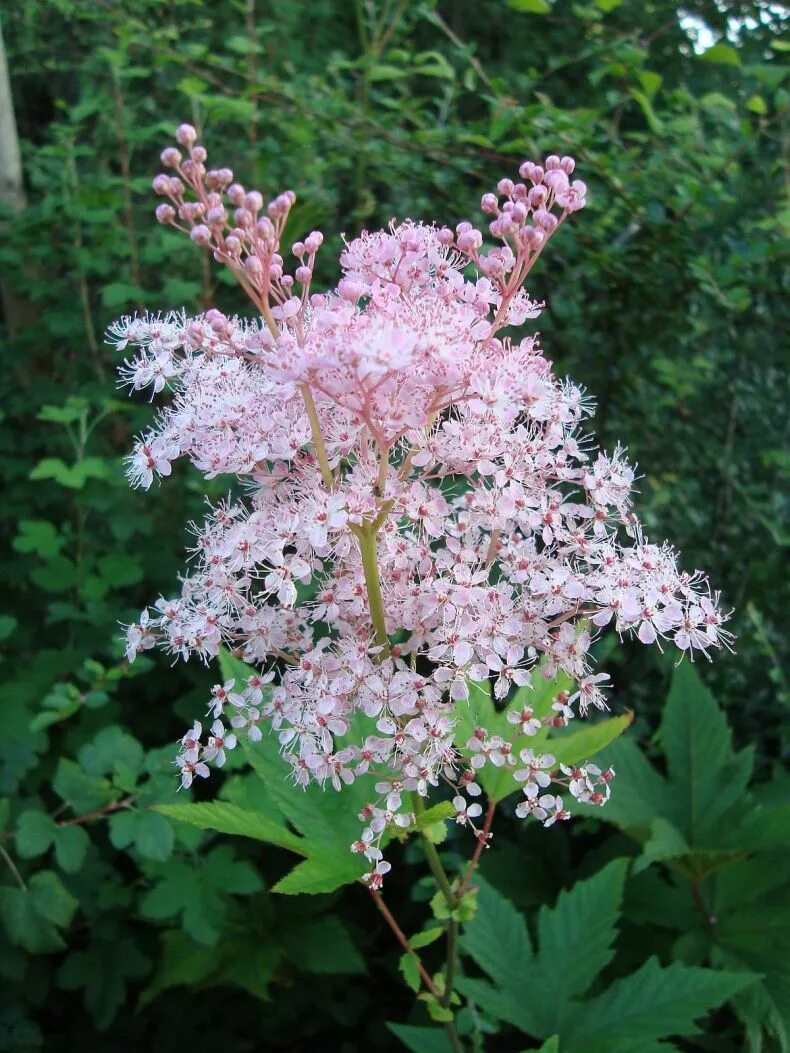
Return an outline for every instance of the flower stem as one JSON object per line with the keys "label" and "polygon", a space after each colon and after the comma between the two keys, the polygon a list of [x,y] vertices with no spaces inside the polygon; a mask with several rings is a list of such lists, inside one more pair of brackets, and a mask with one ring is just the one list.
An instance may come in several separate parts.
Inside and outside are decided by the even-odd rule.
{"label": "flower stem", "polygon": [[310,425],[312,437],[316,452],[322,477],[327,489],[334,490],[334,478],[332,474],[315,404],[310,388],[306,385],[301,385],[300,389],[304,402]]}
{"label": "flower stem", "polygon": [[373,900],[403,949],[417,960],[420,975],[428,990],[438,999],[439,993],[428,973],[400,927],[384,902],[380,892],[368,888]]}
{"label": "flower stem", "polygon": [[369,526],[359,527],[354,530],[359,543],[366,583],[371,619],[374,629],[376,642],[383,650],[383,655],[390,655],[390,643],[387,635],[384,610],[377,561],[377,533]]}

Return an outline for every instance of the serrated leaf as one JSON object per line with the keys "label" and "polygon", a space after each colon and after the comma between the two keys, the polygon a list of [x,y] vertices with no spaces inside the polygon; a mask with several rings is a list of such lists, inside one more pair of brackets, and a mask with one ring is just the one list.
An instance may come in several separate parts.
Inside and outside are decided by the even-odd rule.
{"label": "serrated leaf", "polygon": [[396,1036],[411,1053],[452,1053],[452,1048],[444,1030],[437,1028],[398,1024],[387,1022],[386,1026],[390,1032]]}
{"label": "serrated leaf", "polygon": [[16,847],[18,854],[23,858],[34,858],[45,853],[53,843],[57,834],[57,824],[50,816],[43,812],[30,810],[22,813],[17,820]]}
{"label": "serrated leaf", "polygon": [[571,1050],[584,1049],[591,1053],[608,1053],[613,1042],[637,1039],[645,1045],[651,1041],[677,1035],[689,1035],[698,1033],[697,1021],[758,978],[754,973],[727,973],[709,969],[690,967],[676,963],[665,968],[660,966],[656,958],[650,958],[635,974],[614,982],[603,994],[576,1007],[569,1015],[567,1024],[561,1033],[563,1044],[567,1040]]}
{"label": "serrated leaf", "polygon": [[90,842],[89,836],[85,829],[78,824],[59,826],[55,837],[55,857],[59,866],[67,873],[75,873],[80,870],[84,862]]}
{"label": "serrated leaf", "polygon": [[163,805],[155,806],[155,810],[175,820],[192,824],[206,830],[213,830],[221,833],[238,835],[269,843],[302,854],[308,854],[303,850],[302,840],[286,828],[260,814],[243,809],[233,804],[217,801],[209,803]]}
{"label": "serrated leaf", "polygon": [[114,800],[115,792],[106,779],[90,776],[84,773],[76,763],[67,758],[60,758],[52,784],[54,791],[77,812],[88,812],[102,807]]}
{"label": "serrated leaf", "polygon": [[710,838],[712,848],[718,847],[718,821],[743,795],[752,771],[752,750],[746,749],[737,754],[733,751],[730,731],[724,715],[690,663],[686,661],[674,669],[670,691],[657,735],[666,752],[670,793],[666,798],[661,812],[683,835],[691,847],[706,847],[706,840]]}
{"label": "serrated leaf", "polygon": [[574,765],[593,758],[623,734],[633,721],[633,713],[629,710],[624,714],[592,723],[564,735],[550,736],[545,748],[557,759],[559,764]]}
{"label": "serrated leaf", "polygon": [[84,989],[84,1002],[93,1019],[96,1028],[101,1031],[109,1027],[125,999],[127,980],[136,979],[144,975],[150,967],[150,962],[141,952],[132,938],[92,942],[87,951],[75,951],[68,955],[58,973],[58,985],[65,990]]}
{"label": "serrated leaf", "polygon": [[584,994],[614,955],[613,949],[628,864],[627,860],[614,860],[592,877],[577,883],[560,893],[553,908],[543,906],[538,915],[538,934],[539,948],[536,958],[536,965],[549,990],[562,991],[562,995],[542,1004],[540,1033],[563,1031],[560,1025],[566,1016],[564,1009],[569,999]]}
{"label": "serrated leaf", "polygon": [[418,993],[421,986],[421,980],[419,968],[419,959],[416,955],[406,952],[401,955],[399,959],[399,970],[406,984],[413,992]]}
{"label": "serrated leaf", "polygon": [[65,888],[57,874],[52,871],[40,871],[31,877],[25,890],[14,887],[0,887],[0,917],[6,929],[11,942],[19,945],[32,954],[48,953],[62,949],[65,945],[59,930],[69,924],[79,902]]}
{"label": "serrated leaf", "polygon": [[133,845],[143,858],[158,861],[163,861],[169,858],[172,853],[174,845],[174,834],[172,825],[164,816],[147,809],[128,809],[114,814],[109,820],[110,838],[113,845],[120,849],[125,849]]}

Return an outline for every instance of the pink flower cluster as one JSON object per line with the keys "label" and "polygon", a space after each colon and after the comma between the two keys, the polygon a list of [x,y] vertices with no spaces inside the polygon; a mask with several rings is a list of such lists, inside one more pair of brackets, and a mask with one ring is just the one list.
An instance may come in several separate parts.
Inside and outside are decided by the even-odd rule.
{"label": "pink flower cluster", "polygon": [[[621,450],[597,452],[581,429],[593,406],[579,387],[555,376],[533,335],[517,340],[502,333],[541,311],[524,290],[524,281],[546,243],[570,214],[584,206],[585,185],[570,179],[575,163],[566,157],[521,165],[519,184],[505,178],[480,203],[490,220],[487,233],[464,221],[452,229],[408,221],[348,241],[340,255],[341,278],[333,292],[311,293],[314,260],[324,238],[316,231],[292,245],[293,276],[279,250],[293,195],[289,190],[269,201],[235,183],[229,169],[208,170],[193,128],[182,125],[176,137],[188,153],[166,149],[162,160],[175,174],[156,176],[154,188],[170,200],[156,212],[233,271],[260,313],[252,322],[219,313],[121,319],[110,332],[119,349],[135,348],[120,372],[132,389],[173,390],[172,399],[129,458],[129,478],[146,489],[184,455],[209,479],[228,474],[244,482],[197,529],[192,569],[174,598],[162,598],[127,630],[129,659],[158,643],[174,656],[212,659],[224,644],[256,669],[246,682],[215,687],[210,707],[213,723],[204,745],[199,723],[184,737],[178,761],[183,786],[222,762],[240,734],[258,740],[265,724],[276,735],[297,785],[313,781],[339,789],[363,775],[374,775],[376,797],[362,815],[364,830],[353,848],[371,860],[370,882],[378,888],[388,867],[382,856],[382,839],[414,822],[409,795],[449,785],[459,822],[478,832],[477,774],[486,764],[510,768],[524,798],[517,811],[549,824],[570,814],[551,784],[595,805],[608,799],[610,774],[590,765],[570,769],[515,743],[605,702],[589,651],[595,634],[607,625],[646,644],[667,642],[692,657],[727,643],[723,614],[703,575],[681,572],[671,547],[648,542],[630,506],[634,475]],[[508,713],[510,740],[477,727],[470,739],[456,733],[472,682],[490,681],[495,699],[517,698]],[[561,673],[577,682],[575,693],[558,693],[550,714],[535,718],[529,704],[530,682]]]}

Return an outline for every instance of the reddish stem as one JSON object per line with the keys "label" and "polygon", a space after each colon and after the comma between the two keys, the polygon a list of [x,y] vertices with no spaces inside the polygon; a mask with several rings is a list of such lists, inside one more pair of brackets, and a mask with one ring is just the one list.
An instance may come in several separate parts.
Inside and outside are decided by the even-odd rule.
{"label": "reddish stem", "polygon": [[381,894],[368,886],[368,890],[373,900],[400,944],[406,952],[414,957],[417,961],[420,975],[430,993],[439,1000],[440,993],[435,986],[428,973],[400,927],[384,902]]}
{"label": "reddish stem", "polygon": [[490,837],[490,831],[496,807],[496,802],[489,801],[482,829],[477,836],[477,844],[472,858],[463,878],[457,894],[458,899],[466,892],[484,849],[487,845]]}

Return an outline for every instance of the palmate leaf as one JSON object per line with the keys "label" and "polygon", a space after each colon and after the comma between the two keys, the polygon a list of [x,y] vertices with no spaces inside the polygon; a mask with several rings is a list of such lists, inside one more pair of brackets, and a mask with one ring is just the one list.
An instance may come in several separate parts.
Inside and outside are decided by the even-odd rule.
{"label": "palmate leaf", "polygon": [[[483,981],[460,979],[459,988],[494,1014],[530,1034],[546,1037],[563,1031],[563,1022],[574,1013],[574,998],[584,993],[611,958],[627,865],[626,860],[615,860],[591,878],[579,882],[570,890],[561,892],[553,908],[543,907],[538,916],[538,950],[533,952],[524,919],[500,893],[482,882],[477,915],[464,930],[461,946],[494,981],[494,986]],[[550,997],[524,998],[525,991],[551,991]]]}
{"label": "palmate leaf", "polygon": [[666,753],[670,793],[665,799],[662,813],[684,836],[692,848],[718,848],[718,821],[744,794],[752,771],[753,755],[751,748],[735,754],[725,716],[710,692],[705,688],[691,663],[685,662],[675,668],[670,690],[657,736]]}
{"label": "palmate leaf", "polygon": [[752,973],[730,973],[675,964],[663,968],[655,958],[650,958],[635,974],[614,982],[602,995],[575,1007],[560,1035],[564,1047],[567,1042],[568,1053],[610,1053],[613,1046],[621,1053],[641,1053],[651,1042],[676,1035],[698,1034],[697,1020],[725,1003],[731,996],[756,981],[758,976]]}

